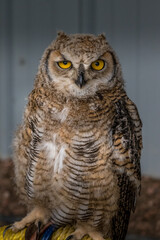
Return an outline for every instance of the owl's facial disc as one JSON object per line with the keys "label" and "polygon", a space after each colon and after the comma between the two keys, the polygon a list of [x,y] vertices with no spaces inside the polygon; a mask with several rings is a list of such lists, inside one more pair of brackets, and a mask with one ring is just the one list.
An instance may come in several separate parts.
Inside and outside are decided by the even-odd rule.
{"label": "owl's facial disc", "polygon": [[92,54],[88,54],[83,52],[80,54],[73,54],[72,49],[68,53],[68,49],[63,49],[63,51],[55,50],[51,51],[47,61],[48,61],[47,69],[50,80],[50,84],[53,84],[56,89],[61,91],[67,94],[81,97],[88,96],[95,93],[98,90],[106,88],[111,88],[115,81],[110,81],[113,79],[115,66],[113,57],[111,52],[106,51],[98,56],[97,53]]}

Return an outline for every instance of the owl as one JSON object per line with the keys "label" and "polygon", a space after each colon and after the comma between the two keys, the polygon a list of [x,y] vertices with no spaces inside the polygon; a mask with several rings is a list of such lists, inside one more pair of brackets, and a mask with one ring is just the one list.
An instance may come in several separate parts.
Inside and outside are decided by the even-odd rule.
{"label": "owl", "polygon": [[123,240],[126,236],[130,214],[135,208],[136,199],[139,194],[141,177],[140,166],[140,159],[142,144],[141,128],[142,124],[136,106],[128,97],[126,93],[119,60],[103,34],[97,36],[89,34],[76,34],[70,35],[60,32],[43,54],[35,80],[34,87],[28,98],[28,103],[25,109],[23,121],[16,133],[14,141],[14,152],[15,180],[20,200],[27,206],[28,214],[20,221],[14,223],[12,227],[15,232],[34,222],[40,222],[44,225],[51,222],[57,226],[72,224],[76,227],[71,237],[75,240],[80,240],[86,233],[94,240],[101,240],[108,238],[115,240]]}

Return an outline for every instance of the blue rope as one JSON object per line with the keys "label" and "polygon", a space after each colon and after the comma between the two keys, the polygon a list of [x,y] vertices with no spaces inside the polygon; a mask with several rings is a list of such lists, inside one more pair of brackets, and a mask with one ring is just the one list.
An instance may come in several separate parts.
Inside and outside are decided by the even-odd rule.
{"label": "blue rope", "polygon": [[55,225],[50,225],[45,231],[41,239],[42,240],[50,240],[52,236],[53,232],[57,230],[57,226]]}

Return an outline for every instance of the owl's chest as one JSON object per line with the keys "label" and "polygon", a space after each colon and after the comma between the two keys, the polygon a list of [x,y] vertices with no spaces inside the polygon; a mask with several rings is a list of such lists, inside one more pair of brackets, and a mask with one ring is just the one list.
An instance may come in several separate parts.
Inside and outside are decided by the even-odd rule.
{"label": "owl's chest", "polygon": [[97,177],[93,178],[93,175],[102,174],[105,165],[105,169],[109,168],[109,161],[107,161],[109,155],[111,150],[112,140],[110,129],[110,117],[112,108],[108,108],[108,104],[103,106],[98,103],[87,103],[89,104],[74,105],[72,111],[68,108],[64,108],[58,115],[52,114],[52,119],[56,121],[57,125],[52,124],[52,120],[48,125],[48,128],[46,133],[49,139],[48,141],[45,140],[42,145],[43,150],[46,160],[52,165],[53,175],[54,175],[64,181],[64,188],[68,188],[71,184],[74,192],[74,184],[79,190],[79,192],[85,191],[85,187],[88,188],[95,182]]}
{"label": "owl's chest", "polygon": [[107,159],[108,155],[107,154],[109,150],[105,145],[104,139],[103,137],[95,138],[91,134],[87,135],[83,135],[85,138],[74,136],[72,140],[68,146],[67,143],[65,148],[61,148],[57,159],[54,168],[56,171],[56,177],[57,181],[53,181],[54,188],[56,189],[55,195],[58,202],[56,209],[54,207],[52,214],[54,221],[62,223],[70,223],[73,219],[77,219],[81,221],[86,221],[86,219],[90,219],[95,226],[102,222],[103,216],[104,211],[107,211],[106,206],[113,206],[113,212],[116,208],[116,198],[114,193],[116,188],[115,185],[115,180],[113,174],[110,169],[110,163]]}
{"label": "owl's chest", "polygon": [[66,169],[71,170],[75,173],[76,171],[83,174],[87,171],[91,171],[99,166],[100,163],[106,160],[110,148],[112,144],[111,128],[110,126],[111,122],[110,118],[112,108],[108,108],[108,105],[104,106],[97,104],[90,103],[86,104],[79,105],[73,106],[73,111],[69,110],[70,108],[66,107],[57,115],[53,114],[52,119],[57,122],[54,125],[52,121],[48,124],[47,135],[50,140],[42,142],[45,158],[52,162],[54,166],[53,169],[54,173],[62,174],[61,173],[66,171]]}
{"label": "owl's chest", "polygon": [[90,171],[97,166],[100,161],[106,158],[110,148],[112,144],[112,139],[110,130],[107,126],[107,121],[102,122],[102,120],[95,122],[90,122],[85,119],[81,119],[76,125],[75,120],[72,125],[62,123],[55,127],[57,128],[50,129],[47,133],[50,136],[48,141],[44,140],[41,145],[46,159],[54,163],[54,173],[59,173],[66,168],[73,168],[78,171],[84,170],[83,168],[89,169]]}
{"label": "owl's chest", "polygon": [[107,197],[108,205],[112,204],[113,199],[108,197],[108,193],[113,193],[113,175],[110,169],[110,164],[109,157],[112,143],[110,131],[102,121],[97,124],[86,121],[84,122],[77,123],[77,127],[72,128],[66,124],[61,124],[61,127],[50,133],[50,141],[44,143],[44,152],[46,160],[50,162],[53,170],[52,175],[52,186],[56,191],[53,190],[53,195],[56,195],[56,199],[58,199],[58,204],[56,210],[53,206],[53,219],[62,222],[61,215],[66,222],[68,218],[68,212],[71,219],[77,218],[82,220],[84,218],[92,216],[96,208],[100,209],[102,206],[102,213],[105,206]]}
{"label": "owl's chest", "polygon": [[[47,161],[52,167],[53,173],[52,173],[54,181],[54,176],[61,181],[60,188],[63,184],[63,189],[70,189],[70,194],[72,194],[72,197],[76,199],[81,194],[89,194],[90,189],[92,186],[92,194],[94,189],[93,186],[96,186],[96,192],[101,195],[101,184],[104,180],[103,174],[106,177],[106,169],[109,169],[110,162],[108,161],[108,157],[110,153],[111,145],[111,137],[107,129],[99,128],[91,125],[87,125],[84,130],[84,126],[78,126],[77,129],[70,129],[64,126],[58,129],[56,133],[51,134],[51,141],[44,141],[43,146],[43,150],[45,157]],[[99,181],[97,186],[97,181]]]}

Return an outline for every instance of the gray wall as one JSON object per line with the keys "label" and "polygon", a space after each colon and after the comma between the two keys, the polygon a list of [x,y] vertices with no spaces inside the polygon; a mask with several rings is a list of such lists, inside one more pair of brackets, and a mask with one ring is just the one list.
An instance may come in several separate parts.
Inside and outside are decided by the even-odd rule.
{"label": "gray wall", "polygon": [[159,105],[160,81],[159,77],[160,65],[160,0],[55,0],[0,0],[0,157],[5,158],[9,156],[11,152],[11,140],[13,136],[13,132],[18,124],[21,120],[27,96],[33,86],[34,77],[36,73],[40,58],[45,48],[52,40],[56,35],[57,30],[63,30],[69,33],[83,32],[96,33],[105,32],[109,41],[119,56],[122,66],[128,94],[131,99],[137,104],[143,123],[144,148],[142,158],[142,169],[143,173],[160,177],[160,130],[159,125],[160,109]]}

